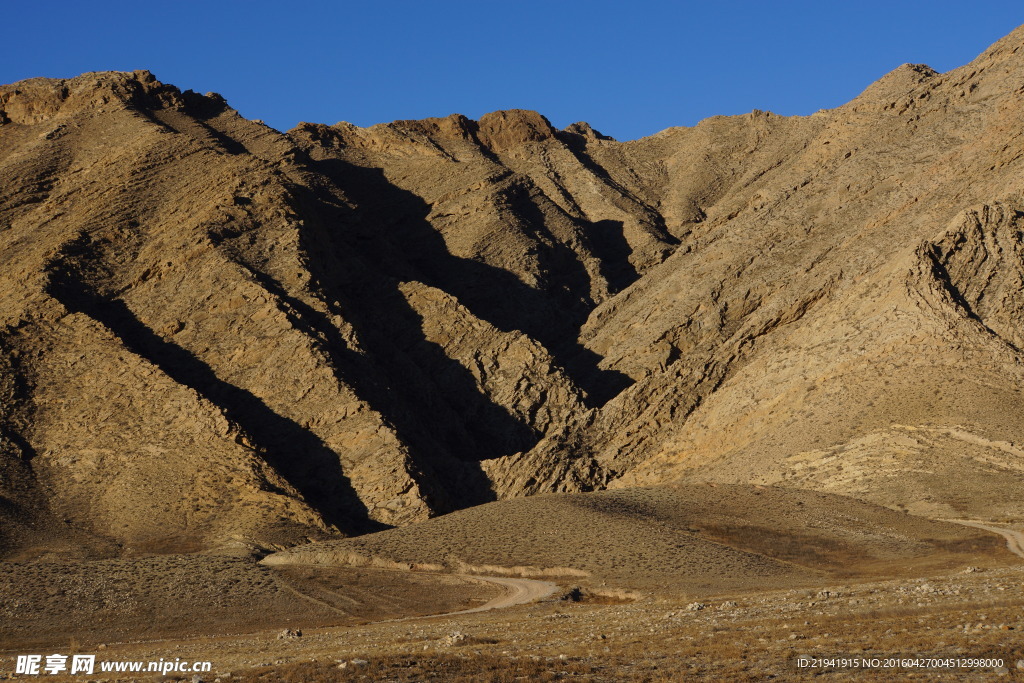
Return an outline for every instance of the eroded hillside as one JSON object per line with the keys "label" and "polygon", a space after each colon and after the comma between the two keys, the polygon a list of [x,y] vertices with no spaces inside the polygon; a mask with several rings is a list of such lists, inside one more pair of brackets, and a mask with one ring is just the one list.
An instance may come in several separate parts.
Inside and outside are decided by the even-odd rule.
{"label": "eroded hillside", "polygon": [[489,500],[546,492],[572,492],[681,479],[788,484],[839,493],[932,515],[1020,516],[1024,482],[1021,342],[1022,284],[1024,33],[1019,29],[966,66],[941,75],[919,64],[897,68],[844,107],[798,118],[764,113],[715,118],[632,142],[615,142],[582,123],[558,131],[540,114],[518,110],[372,126],[303,124],[285,134],[239,116],[220,96],[181,92],[146,73],[92,73],[68,80],[33,79],[0,88],[0,526],[7,549],[90,547],[94,552],[283,543],[412,522]]}

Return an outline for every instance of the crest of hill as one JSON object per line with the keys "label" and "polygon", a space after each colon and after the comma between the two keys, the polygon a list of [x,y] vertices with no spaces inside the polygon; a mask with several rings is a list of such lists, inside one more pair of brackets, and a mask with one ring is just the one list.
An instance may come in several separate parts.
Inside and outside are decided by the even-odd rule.
{"label": "crest of hill", "polygon": [[131,72],[92,72],[70,79],[34,78],[3,87],[0,91],[0,122],[30,125],[43,123],[57,116],[71,117],[77,114],[97,114],[118,109],[180,109],[201,117],[211,115],[226,109],[226,101],[214,92],[203,96],[190,90],[182,91],[175,87],[159,82],[150,71],[140,70]]}

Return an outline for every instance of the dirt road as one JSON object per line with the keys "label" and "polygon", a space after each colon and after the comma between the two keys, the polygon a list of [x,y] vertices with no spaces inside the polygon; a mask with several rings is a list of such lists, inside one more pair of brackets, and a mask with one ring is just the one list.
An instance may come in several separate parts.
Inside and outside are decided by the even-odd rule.
{"label": "dirt road", "polygon": [[950,522],[973,527],[996,533],[1003,536],[1006,540],[1008,549],[1013,553],[1024,558],[1024,533],[1015,530],[1002,527],[994,526],[982,522],[971,520],[964,520],[948,519],[943,521]]}
{"label": "dirt road", "polygon": [[551,582],[529,579],[472,575],[459,575],[465,578],[497,584],[509,590],[506,594],[493,599],[478,607],[450,613],[451,614],[462,614],[480,612],[529,603],[549,596],[557,589],[557,585]]}
{"label": "dirt road", "polygon": [[438,617],[477,613],[524,604],[548,597],[559,587],[551,582],[529,579],[486,576],[466,574],[459,574],[460,577],[474,581],[484,582],[497,584],[507,589],[505,594],[493,599],[478,607],[450,612],[382,620],[374,623],[397,623]]}

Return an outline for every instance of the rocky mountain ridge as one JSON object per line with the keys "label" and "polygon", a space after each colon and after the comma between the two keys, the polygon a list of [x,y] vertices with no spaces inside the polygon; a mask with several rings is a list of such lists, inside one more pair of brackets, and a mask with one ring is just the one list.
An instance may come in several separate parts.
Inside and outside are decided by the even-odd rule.
{"label": "rocky mountain ridge", "polygon": [[1021,398],[1022,196],[1024,33],[1020,28],[966,66],[941,75],[922,65],[901,66],[843,107],[800,118],[762,112],[711,119],[635,141],[615,142],[582,122],[558,131],[539,113],[518,110],[371,126],[303,124],[284,134],[239,116],[220,96],[179,91],[146,72],[86,74],[70,80],[33,79],[0,88],[0,383],[0,529],[9,552],[42,548],[66,552],[136,551],[275,543],[410,523],[497,498],[684,480],[782,484],[843,493],[928,515],[1019,515],[1024,472]]}

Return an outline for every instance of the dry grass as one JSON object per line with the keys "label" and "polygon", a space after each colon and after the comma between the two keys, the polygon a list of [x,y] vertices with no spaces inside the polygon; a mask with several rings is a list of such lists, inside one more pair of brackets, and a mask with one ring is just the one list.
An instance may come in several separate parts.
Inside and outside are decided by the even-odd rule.
{"label": "dry grass", "polygon": [[578,603],[601,605],[615,605],[628,604],[634,602],[639,598],[639,594],[621,590],[590,590],[577,586],[570,589],[560,596],[560,600]]}
{"label": "dry grass", "polygon": [[196,555],[170,556],[79,562],[0,563],[0,651],[21,647],[58,645],[87,650],[103,642],[259,631],[264,629],[368,623],[393,617],[437,613],[459,609],[498,594],[498,589],[446,575],[431,575],[373,569],[293,568],[279,572],[255,563],[252,559]]}
{"label": "dry grass", "polygon": [[568,679],[584,682],[604,679],[595,677],[610,669],[606,666],[574,661],[565,661],[555,658],[515,658],[475,654],[467,655],[429,654],[421,656],[397,656],[374,659],[363,664],[346,663],[344,670],[336,663],[302,663],[247,672],[237,679],[244,682],[277,683],[329,683],[353,681],[392,681],[396,682],[427,681],[443,681],[455,683],[512,683],[518,681],[552,681]]}
{"label": "dry grass", "polygon": [[[679,603],[661,601],[628,608],[587,604],[555,604],[515,616],[511,630],[504,621],[510,616],[495,614],[468,627],[483,633],[501,633],[492,643],[440,650],[432,636],[389,645],[383,652],[346,647],[330,658],[262,667],[235,674],[242,681],[489,681],[574,680],[599,682],[705,680],[713,681],[782,680],[812,680],[816,672],[799,671],[794,662],[798,656],[896,656],[1000,658],[1012,669],[1024,653],[1020,638],[1024,625],[1020,620],[1021,598],[1001,602],[986,598],[981,606],[960,599],[938,598],[921,607],[893,606],[894,583],[845,587],[839,599],[822,602],[800,598],[791,591],[764,596],[746,595],[732,601],[709,601],[705,608],[694,613]],[[874,672],[870,680],[973,680],[986,671],[970,670],[941,674],[906,669]],[[1021,576],[1017,573],[975,583],[973,587],[985,596]],[[838,670],[830,673],[831,680],[861,680],[863,671]],[[851,606],[850,599],[860,601],[860,606]]]}
{"label": "dry grass", "polygon": [[427,565],[457,571],[507,572],[538,576],[561,575],[590,588],[602,586],[710,591],[756,587],[765,589],[816,581],[821,571],[837,576],[900,574],[912,563],[919,570],[979,563],[979,557],[1004,557],[1003,542],[996,536],[957,525],[936,522],[837,495],[795,489],[719,484],[624,489],[585,494],[548,495],[489,503],[414,525],[354,538],[305,546],[271,556],[273,561],[331,565],[361,562],[410,567]]}
{"label": "dry grass", "polygon": [[[114,644],[103,653],[112,659],[152,659],[169,655],[214,661],[215,674],[231,673],[234,681],[490,681],[575,680],[596,682],[706,680],[710,681],[811,680],[816,675],[795,669],[795,657],[832,655],[969,657],[998,656],[1012,669],[1023,656],[1024,600],[1019,593],[1024,577],[1021,567],[966,573],[961,571],[928,577],[833,583],[798,590],[748,591],[712,596],[652,595],[633,603],[609,604],[555,600],[498,611],[343,627],[318,628],[302,625],[303,637],[279,641],[274,631],[235,637],[198,637],[156,643]],[[906,669],[872,674],[869,680],[976,680],[994,672],[977,670],[941,674]],[[861,680],[864,672],[839,671],[828,674],[830,680]]]}

